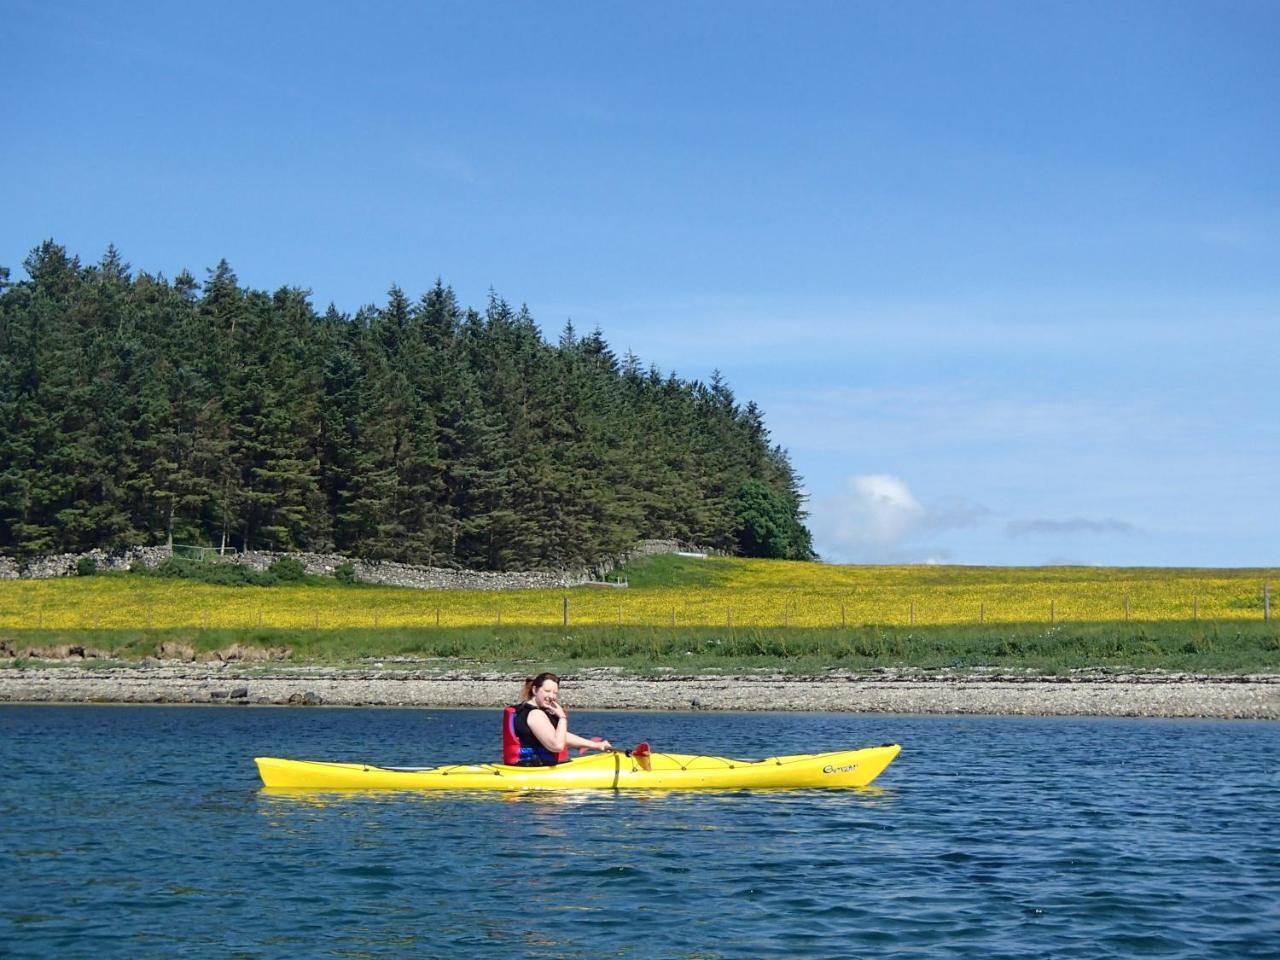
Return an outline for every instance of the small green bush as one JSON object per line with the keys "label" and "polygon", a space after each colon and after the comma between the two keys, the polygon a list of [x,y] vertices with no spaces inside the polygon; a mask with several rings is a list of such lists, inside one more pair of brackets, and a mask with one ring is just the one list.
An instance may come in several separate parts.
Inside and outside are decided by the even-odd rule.
{"label": "small green bush", "polygon": [[304,579],[306,574],[304,565],[298,559],[286,556],[278,558],[270,565],[268,572],[281,582],[286,583],[293,583],[300,582]]}
{"label": "small green bush", "polygon": [[202,562],[170,557],[154,568],[130,569],[134,574],[169,579],[182,579],[223,586],[272,586],[280,582],[276,575],[269,571],[260,573],[240,564],[221,562]]}
{"label": "small green bush", "polygon": [[336,567],[334,571],[334,578],[340,582],[348,584],[353,584],[357,582],[357,577],[354,565],[350,560],[343,562]]}
{"label": "small green bush", "polygon": [[97,561],[91,557],[82,557],[77,561],[76,568],[77,576],[87,577],[95,575],[98,571]]}

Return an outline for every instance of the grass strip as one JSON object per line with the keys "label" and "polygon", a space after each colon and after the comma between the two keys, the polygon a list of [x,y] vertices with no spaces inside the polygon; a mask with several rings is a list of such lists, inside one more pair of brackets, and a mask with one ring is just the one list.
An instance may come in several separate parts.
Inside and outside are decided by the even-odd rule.
{"label": "grass strip", "polygon": [[1162,671],[1225,675],[1280,672],[1280,628],[1274,623],[1222,623],[1162,621],[1032,625],[861,626],[846,629],[782,628],[724,628],[588,627],[568,631],[553,627],[526,626],[435,629],[417,627],[310,630],[164,628],[95,630],[89,629],[3,630],[0,640],[12,655],[0,665],[25,666],[27,651],[80,647],[116,661],[134,662],[161,654],[207,658],[220,651],[256,652],[287,648],[290,664],[336,665],[411,660],[507,671],[536,667],[570,673],[589,667],[615,667],[637,675],[773,672],[814,676],[837,671],[866,672],[883,669],[1064,675],[1076,671]]}

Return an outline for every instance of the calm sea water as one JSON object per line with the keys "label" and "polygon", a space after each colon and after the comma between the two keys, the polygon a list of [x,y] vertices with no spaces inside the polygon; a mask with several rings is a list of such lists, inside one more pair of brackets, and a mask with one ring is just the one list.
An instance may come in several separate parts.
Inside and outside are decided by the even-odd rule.
{"label": "calm sea water", "polygon": [[534,957],[561,958],[914,957],[1280,957],[1280,723],[875,716],[574,713],[575,727],[625,744],[647,738],[658,749],[750,756],[899,741],[905,750],[872,789],[854,792],[683,794],[267,796],[260,792],[252,757],[261,754],[412,765],[494,757],[500,716],[494,711],[0,706],[0,955],[11,957]]}

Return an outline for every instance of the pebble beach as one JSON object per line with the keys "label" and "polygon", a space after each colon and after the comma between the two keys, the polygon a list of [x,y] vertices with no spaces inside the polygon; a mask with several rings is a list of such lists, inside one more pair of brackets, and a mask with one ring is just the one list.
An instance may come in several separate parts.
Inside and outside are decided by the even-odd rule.
{"label": "pebble beach", "polygon": [[[1280,720],[1280,675],[1210,676],[1179,674],[1085,674],[1051,677],[880,671],[868,674],[833,674],[815,678],[784,675],[634,677],[599,667],[564,676],[564,700],[571,708],[611,710],[702,710],[1253,719]],[[316,706],[497,707],[514,700],[522,677],[452,665],[377,665],[342,668],[277,664],[149,662],[139,665],[31,664],[0,667],[0,703],[122,703]]]}

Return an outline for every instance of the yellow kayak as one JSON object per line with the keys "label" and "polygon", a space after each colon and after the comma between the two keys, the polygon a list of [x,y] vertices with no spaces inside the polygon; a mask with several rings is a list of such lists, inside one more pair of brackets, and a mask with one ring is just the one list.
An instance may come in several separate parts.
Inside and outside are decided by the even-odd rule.
{"label": "yellow kayak", "polygon": [[620,752],[593,754],[551,767],[529,767],[487,763],[451,765],[422,768],[385,768],[366,764],[301,761],[264,757],[254,758],[264,784],[268,788],[315,790],[544,790],[649,789],[653,790],[859,787],[868,785],[897,757],[901,746],[893,744],[848,751],[773,757],[757,761],[653,752],[642,757]]}

